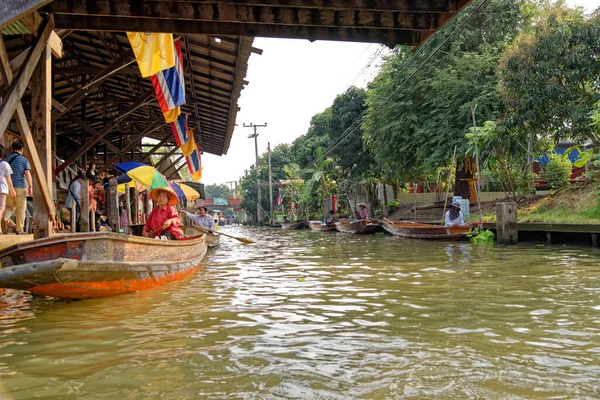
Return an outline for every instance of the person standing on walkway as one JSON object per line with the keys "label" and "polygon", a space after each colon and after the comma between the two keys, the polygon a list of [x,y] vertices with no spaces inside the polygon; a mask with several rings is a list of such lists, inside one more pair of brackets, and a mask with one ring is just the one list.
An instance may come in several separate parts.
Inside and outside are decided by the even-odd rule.
{"label": "person standing on walkway", "polygon": [[31,170],[29,160],[23,156],[24,146],[22,142],[18,141],[12,144],[12,153],[6,159],[12,170],[11,179],[16,193],[15,197],[8,196],[6,204],[6,209],[4,213],[4,217],[7,221],[8,226],[12,226],[11,216],[16,211],[16,224],[15,226],[17,234],[25,234],[24,227],[27,202],[27,196],[32,197],[33,193],[33,188]]}
{"label": "person standing on walkway", "polygon": [[[71,182],[68,187],[67,197],[65,201],[65,208],[71,212],[73,206],[73,202],[75,203],[76,211],[75,221],[76,231],[80,233],[80,214],[81,192],[81,184],[86,180],[86,176],[83,172],[79,171],[75,178]],[[73,221],[70,222],[73,224]]]}
{"label": "person standing on walkway", "polygon": [[[5,209],[7,196],[14,198],[16,197],[16,193],[12,183],[11,175],[13,171],[8,163],[5,159],[5,150],[4,146],[0,145],[0,215],[2,215]],[[2,234],[1,229],[0,234]]]}

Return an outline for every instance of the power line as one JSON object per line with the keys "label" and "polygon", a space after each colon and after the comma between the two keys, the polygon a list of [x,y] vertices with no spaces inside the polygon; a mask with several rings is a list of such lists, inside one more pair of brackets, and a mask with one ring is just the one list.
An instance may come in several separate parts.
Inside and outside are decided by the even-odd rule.
{"label": "power line", "polygon": [[[386,99],[373,110],[370,112],[373,114],[378,113],[382,106],[386,104],[410,79],[416,75],[433,56],[437,54],[440,49],[456,34],[463,29],[465,25],[483,6],[488,4],[490,0],[482,0],[480,4],[476,6],[468,16],[458,25],[454,31],[450,33],[434,51],[426,57],[420,65],[407,77],[399,85]],[[309,163],[314,165],[326,156],[338,146],[353,132],[361,126],[359,124],[347,133],[346,132],[362,119],[368,110],[366,109],[344,132],[338,142],[329,148],[318,158]],[[416,57],[418,53],[415,53],[413,57],[405,64],[403,69],[397,74],[401,75],[408,66]],[[421,49],[425,48],[425,44],[423,44],[420,48]],[[435,35],[434,35],[427,40],[429,41]],[[388,87],[392,85],[392,82]]]}

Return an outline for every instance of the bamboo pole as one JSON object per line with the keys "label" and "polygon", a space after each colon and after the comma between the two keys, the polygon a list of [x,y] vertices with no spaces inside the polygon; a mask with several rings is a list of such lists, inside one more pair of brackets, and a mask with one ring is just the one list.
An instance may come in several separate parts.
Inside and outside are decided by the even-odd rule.
{"label": "bamboo pole", "polygon": [[479,229],[483,228],[481,204],[480,203],[480,187],[481,183],[480,179],[481,175],[480,172],[479,159],[478,146],[477,129],[475,116],[475,112],[477,105],[473,106],[475,107],[471,107],[471,110],[473,122],[473,126],[474,140],[476,156],[477,179],[476,188],[477,203],[479,212]]}
{"label": "bamboo pole", "polygon": [[442,225],[444,225],[445,219],[445,215],[447,204],[448,197],[449,195],[450,185],[452,174],[452,172],[454,168],[455,159],[456,155],[457,145],[455,145],[455,146],[452,159],[450,171],[448,178],[448,185],[444,204],[444,208],[442,216]]}

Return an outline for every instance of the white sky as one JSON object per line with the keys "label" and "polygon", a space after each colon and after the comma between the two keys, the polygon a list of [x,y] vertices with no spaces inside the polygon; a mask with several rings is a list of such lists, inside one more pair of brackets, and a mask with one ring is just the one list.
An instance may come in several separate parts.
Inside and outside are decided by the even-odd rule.
{"label": "white sky", "polygon": [[[267,151],[267,142],[271,142],[271,148],[282,143],[290,143],[298,137],[306,133],[312,116],[323,111],[332,104],[336,96],[344,92],[352,81],[356,87],[364,87],[373,78],[381,61],[378,56],[364,72],[363,70],[380,47],[376,44],[318,41],[256,38],[253,46],[264,50],[262,55],[251,54],[246,79],[250,84],[243,89],[238,103],[241,109],[238,113],[231,144],[227,155],[220,157],[205,153],[202,158],[203,172],[202,184],[218,184],[239,180],[255,161],[254,140],[247,138],[253,129],[242,127],[244,123],[267,124],[267,128],[259,128],[258,145],[259,156]],[[600,6],[600,0],[566,0],[567,5],[584,7],[588,13]]]}

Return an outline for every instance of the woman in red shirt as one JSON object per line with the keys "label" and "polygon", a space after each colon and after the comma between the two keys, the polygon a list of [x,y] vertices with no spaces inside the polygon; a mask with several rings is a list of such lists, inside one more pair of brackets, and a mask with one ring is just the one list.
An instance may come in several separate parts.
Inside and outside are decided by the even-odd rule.
{"label": "woman in red shirt", "polygon": [[150,190],[149,195],[158,205],[151,211],[143,228],[142,235],[146,237],[153,237],[166,236],[170,239],[174,240],[183,237],[183,232],[179,227],[181,222],[176,209],[174,207],[178,202],[178,198],[175,192],[169,186]]}

